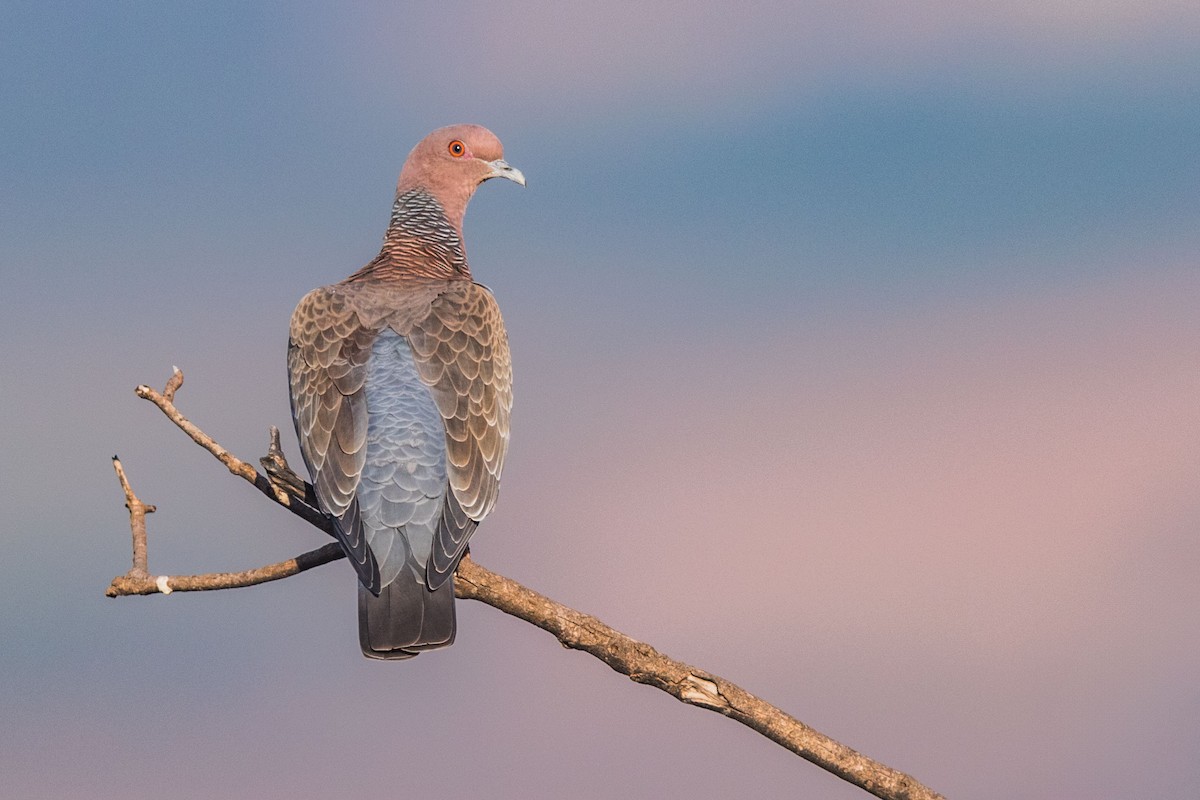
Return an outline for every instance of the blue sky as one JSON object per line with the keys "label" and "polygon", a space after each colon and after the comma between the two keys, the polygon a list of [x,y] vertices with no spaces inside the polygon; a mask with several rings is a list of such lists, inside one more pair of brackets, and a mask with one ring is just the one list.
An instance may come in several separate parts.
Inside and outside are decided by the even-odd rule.
{"label": "blue sky", "polygon": [[472,544],[479,560],[777,703],[809,723],[955,797],[1184,796],[1200,778],[1197,618],[1200,305],[1200,12],[1180,3],[994,3],[982,8],[931,0],[904,4],[760,3],[699,13],[684,4],[227,4],[168,9],[152,3],[14,4],[0,33],[0,270],[2,489],[9,501],[0,578],[0,769],[11,797],[128,796],[132,774],[149,794],[318,797],[380,792],[598,797],[862,796],[729,722],[651,695],[490,609],[463,603],[457,645],[402,665],[368,663],[357,654],[352,576],[339,566],[239,593],[105,600],[102,589],[128,563],[128,526],[107,458],[119,452],[151,516],[151,570],[164,573],[250,568],[322,543],[233,481],[131,391],[184,368],[183,411],[247,460],[263,452],[267,425],[289,426],[283,363],[287,318],[300,295],[352,272],[377,252],[403,156],[430,128],[465,120],[490,126],[530,186],[483,186],[466,217],[467,248],[476,276],[496,290],[510,330],[517,373],[514,442],[500,504]]}

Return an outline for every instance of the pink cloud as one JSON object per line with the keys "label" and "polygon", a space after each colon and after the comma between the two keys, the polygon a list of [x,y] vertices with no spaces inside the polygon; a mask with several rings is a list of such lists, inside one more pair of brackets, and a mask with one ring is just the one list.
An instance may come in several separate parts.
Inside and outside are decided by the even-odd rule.
{"label": "pink cloud", "polygon": [[[1154,553],[1152,570],[1196,554],[1176,531],[1195,512],[1195,479],[1200,470],[1200,325],[1194,312],[1200,289],[1194,268],[1156,282],[1135,279],[988,305],[970,303],[884,324],[861,320],[780,326],[772,340],[674,354],[653,348],[611,368],[613,383],[592,383],[568,400],[572,414],[522,429],[502,518],[544,535],[503,545],[529,558],[560,563],[566,587],[609,601],[614,616],[700,640],[714,631],[762,642],[823,633],[884,642],[915,637],[947,656],[971,661],[984,654],[1001,670],[1021,670],[1031,658],[1066,665],[1147,633],[1141,618],[1151,608],[1170,626],[1200,612],[1200,597],[1160,609],[1143,601],[1127,613],[1134,591],[1124,571],[1137,554]],[[1178,598],[1186,594],[1180,573],[1159,590]],[[576,377],[568,364],[556,378],[568,386]]]}
{"label": "pink cloud", "polygon": [[935,0],[913,3],[766,2],[699,7],[679,2],[640,3],[620,0],[605,4],[517,3],[498,6],[468,2],[422,6],[381,4],[354,16],[338,15],[301,22],[334,36],[359,84],[379,98],[399,94],[439,108],[476,110],[492,99],[497,105],[567,97],[603,108],[642,95],[693,101],[718,96],[727,101],[760,91],[799,90],[867,70],[893,78],[913,68],[943,70],[982,59],[1024,68],[1089,62],[1114,55],[1126,58],[1197,28],[1199,7],[1162,0],[1144,3],[1004,2],[980,6]]}
{"label": "pink cloud", "polygon": [[[1135,734],[1111,728],[1112,719],[1145,726],[1149,708],[1164,709],[1200,662],[1200,641],[1190,634],[1200,613],[1197,477],[1200,473],[1200,276],[1193,259],[1170,271],[1147,257],[1145,270],[1133,266],[1120,276],[1000,300],[948,303],[896,319],[836,318],[773,321],[739,339],[696,331],[687,347],[658,343],[596,361],[527,364],[526,373],[553,374],[552,389],[526,382],[502,506],[476,541],[479,558],[678,656],[733,678],[852,744],[904,765],[953,797],[956,785],[1039,788],[1028,796],[1085,797],[1123,775],[1120,758],[1167,764],[1178,747],[1150,753]],[[911,725],[923,732],[905,745],[894,733]]]}

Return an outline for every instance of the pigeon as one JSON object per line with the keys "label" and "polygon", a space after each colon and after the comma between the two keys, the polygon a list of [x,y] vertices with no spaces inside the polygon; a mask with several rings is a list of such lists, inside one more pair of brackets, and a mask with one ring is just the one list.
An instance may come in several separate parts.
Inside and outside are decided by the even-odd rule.
{"label": "pigeon", "polygon": [[402,659],[452,644],[456,633],[453,575],[474,530],[494,507],[509,441],[513,374],[506,331],[493,293],[473,280],[464,249],[462,224],[467,203],[479,185],[492,178],[506,178],[524,186],[524,175],[505,161],[500,140],[479,125],[455,125],[433,131],[411,151],[400,174],[388,229],[379,256],[341,282],[313,290],[300,301],[291,318],[287,363],[292,414],[302,454],[321,510],[332,519],[334,531],[357,575],[360,645],[367,658]]}

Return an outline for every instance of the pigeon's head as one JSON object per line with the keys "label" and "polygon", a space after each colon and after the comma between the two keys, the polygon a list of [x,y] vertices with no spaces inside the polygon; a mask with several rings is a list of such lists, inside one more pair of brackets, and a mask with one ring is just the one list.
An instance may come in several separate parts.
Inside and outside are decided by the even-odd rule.
{"label": "pigeon's head", "polygon": [[503,161],[503,145],[492,132],[480,125],[462,124],[441,128],[432,132],[413,148],[406,161],[398,181],[398,194],[414,189],[424,189],[438,201],[452,220],[460,222],[467,202],[477,187],[489,178],[504,177],[524,186],[525,178],[521,172]]}

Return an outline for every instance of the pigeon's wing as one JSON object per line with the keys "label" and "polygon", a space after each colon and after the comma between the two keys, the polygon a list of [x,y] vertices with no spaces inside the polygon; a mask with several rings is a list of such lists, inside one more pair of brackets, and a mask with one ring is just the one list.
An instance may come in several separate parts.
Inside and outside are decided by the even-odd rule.
{"label": "pigeon's wing", "polygon": [[377,595],[380,589],[379,568],[366,540],[356,493],[365,462],[368,418],[365,384],[376,330],[362,323],[349,297],[332,287],[324,287],[307,294],[297,306],[291,321],[288,355],[289,384],[292,412],[303,459],[307,465],[321,509],[333,517],[335,531],[364,586]]}
{"label": "pigeon's wing", "polygon": [[490,291],[480,285],[465,281],[451,283],[430,305],[428,314],[412,323],[407,335],[420,378],[429,386],[445,425],[448,481],[450,485],[427,569],[427,580],[431,589],[441,585],[455,568],[477,523],[487,515],[496,501],[502,468],[509,441],[509,424],[512,401],[512,375],[507,336],[498,307]]}

